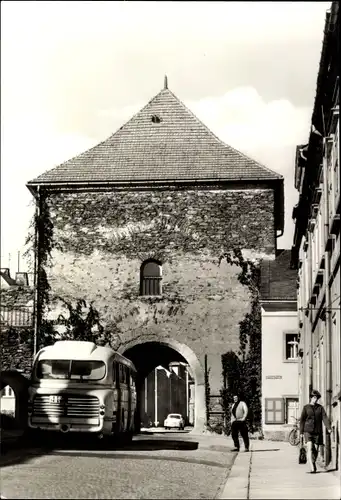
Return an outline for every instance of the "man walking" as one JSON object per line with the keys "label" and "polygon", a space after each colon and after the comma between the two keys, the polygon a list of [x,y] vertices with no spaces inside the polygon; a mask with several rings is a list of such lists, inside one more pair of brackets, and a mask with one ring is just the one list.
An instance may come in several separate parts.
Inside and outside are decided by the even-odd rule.
{"label": "man walking", "polygon": [[238,394],[233,396],[234,403],[231,410],[231,433],[235,448],[234,447],[233,451],[239,451],[240,447],[239,440],[239,433],[240,433],[244,442],[246,452],[250,451],[249,450],[249,441],[248,430],[246,420],[248,413],[248,408],[245,402],[241,400]]}
{"label": "man walking", "polygon": [[320,445],[323,445],[323,439],[322,422],[323,422],[328,432],[331,433],[331,424],[322,405],[318,404],[318,400],[321,398],[321,394],[316,390],[312,390],[310,397],[310,403],[304,406],[302,412],[300,420],[300,432],[302,439],[304,437],[307,448],[307,458],[310,469],[310,473],[316,473],[316,461]]}

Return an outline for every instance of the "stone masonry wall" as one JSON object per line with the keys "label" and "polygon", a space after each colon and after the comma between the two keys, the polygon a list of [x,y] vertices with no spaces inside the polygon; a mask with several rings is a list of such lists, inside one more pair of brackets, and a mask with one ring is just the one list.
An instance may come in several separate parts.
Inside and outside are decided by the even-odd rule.
{"label": "stone masonry wall", "polygon": [[[248,290],[237,281],[238,268],[223,261],[219,264],[219,255],[238,246],[256,257],[275,258],[274,206],[273,191],[269,189],[226,190],[220,189],[180,190],[77,192],[51,193],[48,198],[56,246],[52,254],[53,264],[48,271],[48,279],[51,286],[51,295],[72,299],[82,298],[93,303],[100,313],[104,324],[116,323],[120,331],[115,347],[124,345],[137,338],[142,340],[172,339],[187,345],[194,353],[203,368],[204,354],[208,355],[211,392],[218,392],[222,385],[221,354],[230,349],[238,350],[239,344],[239,323],[250,309]],[[162,262],[162,298],[147,298],[139,296],[141,262],[148,258],[156,258]],[[58,310],[51,310],[50,317],[58,315]]]}
{"label": "stone masonry wall", "polygon": [[31,373],[33,354],[33,330],[12,329],[2,328],[1,331],[1,371],[14,370],[21,371],[24,376],[29,377]]}
{"label": "stone masonry wall", "polygon": [[[33,327],[21,327],[15,326],[10,328],[5,324],[1,324],[0,335],[1,371],[14,370],[22,371],[23,375],[30,377],[33,354]],[[7,308],[15,313],[16,309],[23,307],[27,307],[27,303],[33,300],[33,290],[28,287],[15,286],[8,289],[4,289],[0,290],[0,299],[1,307]]]}

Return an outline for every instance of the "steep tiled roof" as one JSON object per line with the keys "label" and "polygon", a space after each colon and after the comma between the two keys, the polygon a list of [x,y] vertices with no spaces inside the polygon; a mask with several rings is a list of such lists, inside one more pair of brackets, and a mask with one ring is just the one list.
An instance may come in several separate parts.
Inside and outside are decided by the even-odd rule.
{"label": "steep tiled roof", "polygon": [[297,279],[297,271],[290,268],[291,254],[291,250],[279,250],[275,260],[264,260],[261,265],[261,280],[260,291],[262,300],[297,300],[297,295],[296,281]]}
{"label": "steep tiled roof", "polygon": [[[28,183],[28,187],[35,185],[70,183],[74,184],[81,183],[159,181],[228,180],[279,180],[283,177],[220,141],[169,89],[165,88],[152,99],[146,106],[109,138],[85,152],[44,173]],[[152,121],[153,116],[160,120],[159,124]]]}

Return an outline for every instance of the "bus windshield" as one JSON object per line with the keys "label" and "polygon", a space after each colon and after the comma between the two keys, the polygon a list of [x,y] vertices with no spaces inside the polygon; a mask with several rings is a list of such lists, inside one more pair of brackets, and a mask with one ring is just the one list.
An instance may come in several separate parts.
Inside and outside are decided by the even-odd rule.
{"label": "bus windshield", "polygon": [[105,377],[106,367],[104,361],[76,360],[62,360],[54,359],[52,360],[40,360],[37,365],[36,373],[38,378],[43,379],[60,379],[85,380],[100,380]]}

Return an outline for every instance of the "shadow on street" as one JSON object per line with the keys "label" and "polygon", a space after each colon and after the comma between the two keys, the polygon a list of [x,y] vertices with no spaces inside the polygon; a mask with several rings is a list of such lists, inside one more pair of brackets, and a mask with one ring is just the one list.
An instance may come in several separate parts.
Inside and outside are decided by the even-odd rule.
{"label": "shadow on street", "polygon": [[122,449],[131,451],[166,450],[194,450],[198,449],[198,442],[178,439],[166,439],[153,437],[153,439],[135,439],[128,443],[119,440],[109,439],[104,439],[100,440],[96,439],[81,439],[77,437],[75,438],[59,440],[53,448],[58,447],[58,449],[63,449],[68,450],[72,449],[83,450],[89,450],[93,451],[98,450],[120,450]]}
{"label": "shadow on street", "polygon": [[[183,456],[164,456],[148,454],[138,454],[134,455],[123,452],[129,450],[125,448],[120,452],[110,455],[105,455],[99,451],[95,452],[77,450],[77,457],[104,458],[111,460],[123,459],[134,460],[152,460],[161,461],[189,463],[193,464],[206,465],[206,466],[222,468],[226,469],[226,464],[201,458],[189,457],[185,455]],[[52,455],[65,457],[66,456],[75,457],[75,452],[59,449],[51,453]],[[155,450],[164,448],[152,448]]]}
{"label": "shadow on street", "polygon": [[32,439],[23,437],[16,442],[10,443],[3,443],[1,447],[0,466],[2,468],[9,466],[28,462],[38,456],[46,455],[58,450],[64,451],[71,450],[79,450],[80,455],[84,452],[100,452],[113,450],[140,451],[173,450],[182,450],[186,451],[198,449],[198,442],[191,440],[174,439],[170,437],[168,439],[156,438],[149,439],[143,436],[143,439],[135,439],[128,443],[119,440],[109,439],[104,439],[100,440],[95,438],[80,436],[61,436],[45,436],[40,440],[33,441]]}
{"label": "shadow on street", "polygon": [[51,452],[53,448],[48,442],[43,445],[38,445],[33,443],[29,441],[22,437],[18,442],[12,443],[7,443],[5,442],[1,444],[0,468],[29,462],[32,459],[38,456],[42,456],[47,454]]}

